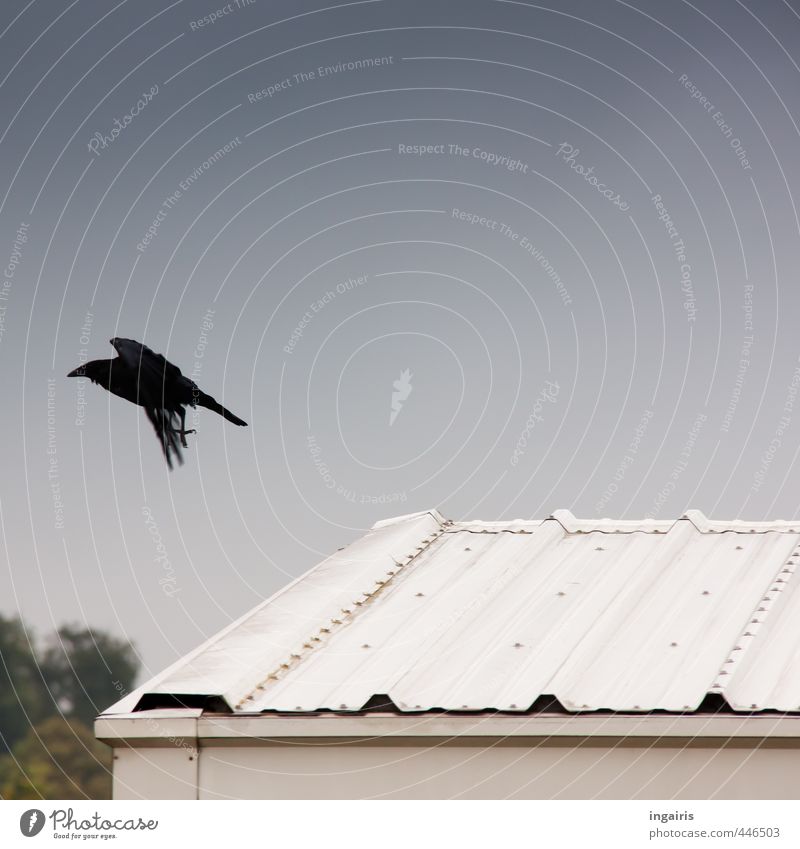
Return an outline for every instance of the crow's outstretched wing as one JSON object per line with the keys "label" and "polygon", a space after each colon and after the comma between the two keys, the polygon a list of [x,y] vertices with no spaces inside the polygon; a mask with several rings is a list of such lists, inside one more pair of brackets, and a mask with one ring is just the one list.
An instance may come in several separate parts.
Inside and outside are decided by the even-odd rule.
{"label": "crow's outstretched wing", "polygon": [[126,367],[135,373],[140,397],[146,406],[161,407],[165,405],[173,407],[175,399],[171,397],[173,386],[185,380],[180,369],[169,361],[162,355],[156,353],[146,346],[134,340],[115,338],[113,343]]}
{"label": "crow's outstretched wing", "polygon": [[147,346],[135,340],[116,337],[111,341],[118,353],[129,366],[138,366],[141,359],[148,367],[154,367],[160,371],[164,371],[170,376],[180,376],[182,373],[178,366],[171,363],[162,355],[156,353]]}
{"label": "crow's outstretched wing", "polygon": [[180,465],[184,464],[176,428],[177,422],[174,413],[161,407],[145,406],[146,415],[153,426],[160,443],[169,468],[173,469],[173,455]]}

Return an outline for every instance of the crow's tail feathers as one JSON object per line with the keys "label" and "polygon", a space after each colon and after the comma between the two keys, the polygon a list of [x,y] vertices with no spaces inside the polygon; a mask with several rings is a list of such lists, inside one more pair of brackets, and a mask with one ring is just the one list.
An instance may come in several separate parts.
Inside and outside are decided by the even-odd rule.
{"label": "crow's tail feathers", "polygon": [[228,421],[238,426],[247,426],[246,422],[236,416],[220,404],[211,396],[202,392],[198,392],[196,396],[196,403],[201,406],[215,412]]}
{"label": "crow's tail feathers", "polygon": [[160,443],[169,468],[173,469],[173,455],[180,465],[184,464],[179,441],[179,433],[176,429],[176,414],[162,408],[153,408],[145,407],[146,415],[153,426]]}

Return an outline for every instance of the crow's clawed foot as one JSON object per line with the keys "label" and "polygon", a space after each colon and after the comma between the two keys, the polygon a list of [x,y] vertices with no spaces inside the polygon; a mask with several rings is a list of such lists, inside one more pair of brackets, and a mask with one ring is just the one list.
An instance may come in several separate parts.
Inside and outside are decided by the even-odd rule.
{"label": "crow's clawed foot", "polygon": [[195,434],[196,430],[192,429],[188,430],[182,429],[177,432],[180,437],[182,446],[184,447],[188,447],[188,444],[185,437],[189,434]]}

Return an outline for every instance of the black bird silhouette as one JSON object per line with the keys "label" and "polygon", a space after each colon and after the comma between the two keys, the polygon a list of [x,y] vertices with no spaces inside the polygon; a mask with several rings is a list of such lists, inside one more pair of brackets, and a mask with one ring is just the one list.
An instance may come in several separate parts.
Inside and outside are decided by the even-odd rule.
{"label": "black bird silhouette", "polygon": [[146,346],[134,340],[114,337],[109,341],[119,354],[116,358],[90,361],[70,372],[67,377],[87,377],[110,392],[144,408],[146,414],[155,429],[167,462],[171,470],[173,455],[182,464],[181,445],[187,448],[186,435],[195,431],[185,429],[185,406],[199,406],[212,410],[234,424],[244,427],[248,424],[221,405],[212,397],[200,390],[194,382],[182,374],[179,368]]}

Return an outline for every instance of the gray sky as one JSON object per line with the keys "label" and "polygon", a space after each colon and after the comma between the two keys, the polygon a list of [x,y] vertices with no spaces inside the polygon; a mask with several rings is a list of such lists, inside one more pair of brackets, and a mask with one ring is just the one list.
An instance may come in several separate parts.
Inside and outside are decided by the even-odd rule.
{"label": "gray sky", "polygon": [[[18,610],[42,633],[65,621],[88,622],[134,639],[148,674],[157,671],[381,518],[436,506],[453,519],[542,517],[560,507],[582,516],[676,517],[691,506],[718,518],[795,518],[800,498],[792,481],[800,452],[798,235],[800,8],[793,2],[551,0],[545,3],[370,0],[328,6],[317,2],[124,2],[8,2],[2,9],[0,387],[3,404],[0,603],[6,613]],[[169,474],[144,413],[100,389],[65,377],[82,359],[111,357],[114,334],[142,340],[173,361],[251,426],[242,431],[203,410],[184,466]]]}

